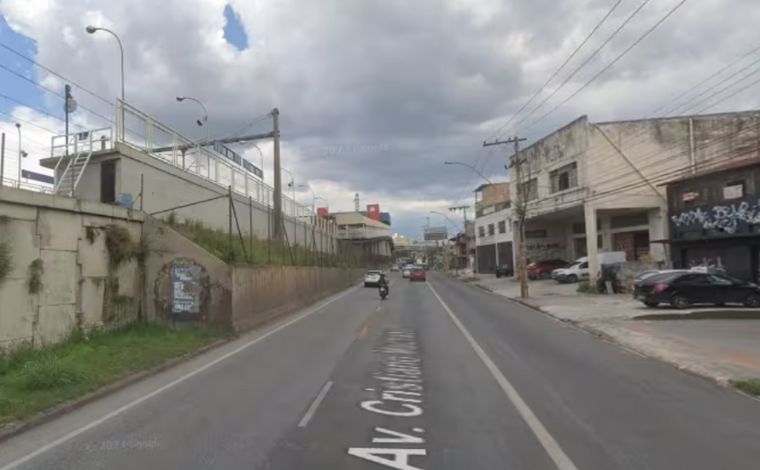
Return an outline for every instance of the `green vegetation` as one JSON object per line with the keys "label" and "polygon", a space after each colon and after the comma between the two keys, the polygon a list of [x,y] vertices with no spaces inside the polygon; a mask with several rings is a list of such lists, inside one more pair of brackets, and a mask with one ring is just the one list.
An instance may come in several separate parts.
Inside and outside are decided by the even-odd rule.
{"label": "green vegetation", "polygon": [[4,279],[10,272],[13,267],[12,256],[10,246],[6,243],[0,243],[0,280]]}
{"label": "green vegetation", "polygon": [[298,246],[293,247],[283,246],[253,237],[243,236],[242,241],[236,231],[233,235],[231,246],[228,233],[224,231],[207,227],[200,221],[187,220],[183,223],[178,223],[175,219],[173,228],[219,258],[228,262],[242,263],[256,265],[272,264],[277,265],[294,265],[348,266],[348,261],[336,256],[330,256]]}
{"label": "green vegetation", "polygon": [[171,329],[163,326],[139,324],[111,332],[95,331],[87,334],[77,333],[67,341],[44,349],[23,348],[0,358],[0,427],[12,421],[25,418],[62,402],[76,398],[126,376],[158,365],[169,359],[188,353],[227,335],[225,331],[195,328]]}
{"label": "green vegetation", "polygon": [[731,384],[736,388],[746,393],[751,395],[760,396],[760,379],[749,379],[747,380],[741,380],[731,381]]}
{"label": "green vegetation", "polygon": [[587,281],[581,281],[578,285],[576,292],[580,293],[593,294],[598,293],[596,288],[589,282]]}
{"label": "green vegetation", "polygon": [[122,263],[139,256],[140,246],[132,240],[130,233],[125,227],[114,224],[105,226],[106,239],[105,241],[107,250],[109,254],[109,262],[112,268],[116,268]]}
{"label": "green vegetation", "polygon": [[44,272],[44,267],[42,259],[38,258],[31,262],[29,266],[28,293],[35,295],[42,291],[43,284],[42,283],[42,275]]}

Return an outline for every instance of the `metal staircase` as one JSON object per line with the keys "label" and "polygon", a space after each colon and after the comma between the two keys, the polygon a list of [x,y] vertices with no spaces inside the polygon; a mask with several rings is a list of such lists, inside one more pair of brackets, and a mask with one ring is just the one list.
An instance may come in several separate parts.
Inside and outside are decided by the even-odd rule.
{"label": "metal staircase", "polygon": [[[76,189],[93,153],[93,147],[92,132],[82,132],[73,135],[75,153],[70,156],[61,156],[56,165],[54,172],[56,179],[54,190],[55,194],[74,197]],[[58,177],[60,165],[67,159],[66,167]]]}

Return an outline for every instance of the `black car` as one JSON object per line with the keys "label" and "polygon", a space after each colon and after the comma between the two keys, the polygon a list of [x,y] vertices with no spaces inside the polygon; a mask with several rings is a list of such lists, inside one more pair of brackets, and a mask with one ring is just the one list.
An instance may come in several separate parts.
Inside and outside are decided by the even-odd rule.
{"label": "black car", "polygon": [[501,265],[496,268],[495,273],[495,274],[497,278],[504,277],[508,277],[513,275],[513,270],[511,266],[507,265]]}
{"label": "black car", "polygon": [[723,274],[682,271],[653,275],[637,282],[634,291],[634,298],[641,301],[648,307],[655,307],[661,303],[668,304],[676,308],[682,309],[694,304],[709,304],[722,305],[730,303],[739,304],[752,308],[760,307],[760,287],[754,284],[739,280]]}

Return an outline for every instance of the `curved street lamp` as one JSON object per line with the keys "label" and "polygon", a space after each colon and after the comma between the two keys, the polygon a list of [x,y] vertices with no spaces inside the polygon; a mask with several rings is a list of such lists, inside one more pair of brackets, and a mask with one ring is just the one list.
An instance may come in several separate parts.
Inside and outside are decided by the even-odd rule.
{"label": "curved street lamp", "polygon": [[121,59],[121,100],[125,101],[124,69],[124,51],[122,43],[118,35],[111,30],[106,28],[100,27],[96,27],[89,25],[86,28],[86,33],[93,34],[98,31],[104,31],[112,35],[117,41],[120,49]]}
{"label": "curved street lamp", "polygon": [[443,163],[446,165],[456,165],[463,166],[470,169],[471,170],[479,176],[490,184],[493,184],[491,180],[485,176],[473,166],[466,163],[461,162],[457,161],[447,161]]}
{"label": "curved street lamp", "polygon": [[209,129],[207,125],[208,118],[208,114],[207,109],[203,103],[199,100],[193,97],[185,96],[177,96],[176,99],[177,102],[181,102],[186,100],[195,102],[202,108],[203,112],[201,119],[197,119],[196,122],[199,127],[203,127],[205,124],[206,132],[206,139],[205,144],[208,145],[210,137],[209,136]]}

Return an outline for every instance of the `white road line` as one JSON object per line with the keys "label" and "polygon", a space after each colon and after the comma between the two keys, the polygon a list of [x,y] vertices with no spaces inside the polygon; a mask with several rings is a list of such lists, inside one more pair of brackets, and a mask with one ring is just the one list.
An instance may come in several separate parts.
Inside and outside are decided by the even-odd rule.
{"label": "white road line", "polygon": [[559,470],[578,470],[575,465],[521,397],[517,391],[486,353],[439,295],[429,282],[428,285],[451,319],[473,348],[481,360],[500,386],[526,423],[530,428]]}
{"label": "white road line", "polygon": [[298,422],[298,427],[306,427],[331,387],[333,383],[332,381],[328,381],[324,386],[311,405],[299,423]]}
{"label": "white road line", "polygon": [[159,394],[181,383],[252,346],[268,337],[313,314],[351,293],[355,288],[350,289],[315,306],[298,316],[212,361],[137,399],[85,425],[70,432],[26,455],[0,468],[0,470],[11,470],[97,426],[121,414]]}

